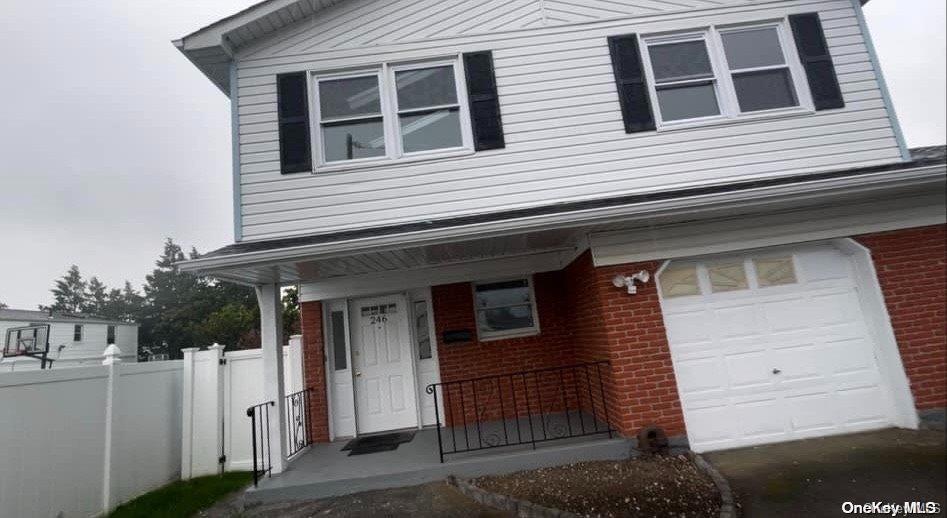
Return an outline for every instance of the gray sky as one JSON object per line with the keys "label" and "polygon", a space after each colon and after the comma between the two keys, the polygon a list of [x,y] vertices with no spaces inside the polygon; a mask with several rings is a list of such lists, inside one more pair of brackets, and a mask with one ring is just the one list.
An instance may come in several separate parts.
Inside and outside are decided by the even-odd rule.
{"label": "gray sky", "polygon": [[[229,101],[173,47],[169,41],[255,3],[251,0],[0,0],[0,193],[0,250],[0,300],[12,307],[29,308],[50,302],[51,283],[75,262],[87,277],[94,274],[111,286],[120,287],[126,278],[139,286],[152,268],[165,236],[204,252],[232,242]],[[873,0],[865,11],[909,146],[945,143],[945,89],[945,0]]]}

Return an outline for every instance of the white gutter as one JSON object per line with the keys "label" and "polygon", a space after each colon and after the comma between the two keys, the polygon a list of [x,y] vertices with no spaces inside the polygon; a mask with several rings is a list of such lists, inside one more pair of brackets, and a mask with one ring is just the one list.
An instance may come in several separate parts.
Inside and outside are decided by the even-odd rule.
{"label": "white gutter", "polygon": [[306,245],[185,261],[178,264],[182,271],[205,272],[220,268],[242,268],[325,258],[455,241],[494,237],[522,232],[546,230],[601,223],[659,213],[692,212],[699,208],[709,208],[716,205],[746,203],[750,205],[771,203],[773,198],[814,199],[837,195],[841,192],[853,193],[883,189],[887,187],[909,187],[943,180],[947,170],[947,164],[938,164],[896,171],[889,171],[823,180],[817,180],[770,187],[753,188],[737,191],[694,196],[670,200],[636,203],[631,205],[597,208],[554,214],[548,214],[443,228]]}

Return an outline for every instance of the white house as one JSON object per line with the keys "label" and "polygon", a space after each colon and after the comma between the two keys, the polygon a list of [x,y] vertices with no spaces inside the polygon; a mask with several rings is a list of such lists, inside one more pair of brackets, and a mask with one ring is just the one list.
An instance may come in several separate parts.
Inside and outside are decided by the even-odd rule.
{"label": "white house", "polygon": [[41,358],[17,355],[13,352],[16,348],[15,342],[8,343],[9,330],[42,325],[49,325],[47,358],[53,361],[50,368],[63,368],[101,364],[104,350],[111,344],[117,345],[122,352],[121,359],[125,362],[138,362],[138,324],[131,322],[106,320],[84,315],[54,313],[43,311],[8,309],[0,309],[0,334],[3,356],[0,360],[0,373],[41,369]]}
{"label": "white house", "polygon": [[628,437],[654,423],[703,451],[893,426],[917,427],[920,413],[942,412],[945,405],[945,148],[907,149],[858,0],[268,0],[185,36],[174,45],[232,101],[234,243],[180,267],[256,287],[261,303],[266,392],[280,418],[270,420],[275,474],[285,467],[281,362],[280,286],[299,284],[310,416],[317,442],[402,429],[478,424],[472,443],[441,444],[442,454],[524,442],[506,426],[487,437],[479,425],[542,415],[578,414]]}

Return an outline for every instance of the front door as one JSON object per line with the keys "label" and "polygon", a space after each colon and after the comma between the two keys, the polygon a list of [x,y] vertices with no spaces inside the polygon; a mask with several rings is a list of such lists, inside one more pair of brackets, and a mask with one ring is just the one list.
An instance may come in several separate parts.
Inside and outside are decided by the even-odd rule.
{"label": "front door", "polygon": [[352,354],[354,371],[358,432],[362,434],[417,427],[416,397],[407,304],[403,296],[393,295],[356,300],[350,309],[352,323]]}

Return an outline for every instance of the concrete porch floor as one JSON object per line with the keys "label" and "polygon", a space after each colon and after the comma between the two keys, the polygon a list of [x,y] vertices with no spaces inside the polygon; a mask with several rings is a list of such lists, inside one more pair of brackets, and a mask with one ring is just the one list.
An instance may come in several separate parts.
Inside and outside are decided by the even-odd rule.
{"label": "concrete porch floor", "polygon": [[444,479],[450,475],[467,477],[505,473],[590,460],[612,460],[629,457],[633,443],[623,438],[609,439],[607,435],[564,439],[538,444],[535,450],[528,444],[451,455],[441,464],[438,453],[437,434],[435,428],[418,431],[413,441],[401,445],[397,450],[363,455],[349,456],[347,451],[341,451],[347,441],[316,444],[293,461],[284,473],[260,480],[259,487],[249,489],[243,497],[247,504],[317,499],[379,489],[418,485]]}

